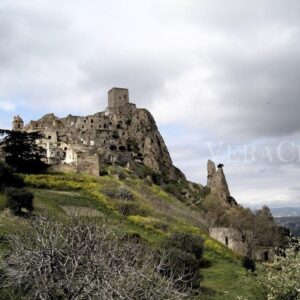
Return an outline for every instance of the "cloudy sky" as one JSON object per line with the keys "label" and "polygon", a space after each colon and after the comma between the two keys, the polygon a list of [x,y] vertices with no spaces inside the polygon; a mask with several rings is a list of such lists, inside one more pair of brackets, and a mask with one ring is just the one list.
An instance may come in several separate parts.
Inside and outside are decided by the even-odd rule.
{"label": "cloudy sky", "polygon": [[10,128],[13,115],[20,114],[27,122],[49,112],[64,116],[70,113],[82,115],[105,110],[107,91],[114,86],[129,88],[131,101],[152,112],[170,150],[174,163],[184,171],[190,180],[206,183],[206,162],[208,158],[224,163],[232,194],[242,204],[254,206],[265,204],[272,206],[300,206],[300,19],[300,2],[296,0],[225,1],[213,0],[100,0],[96,1],[58,0],[29,1],[0,0],[0,128]]}

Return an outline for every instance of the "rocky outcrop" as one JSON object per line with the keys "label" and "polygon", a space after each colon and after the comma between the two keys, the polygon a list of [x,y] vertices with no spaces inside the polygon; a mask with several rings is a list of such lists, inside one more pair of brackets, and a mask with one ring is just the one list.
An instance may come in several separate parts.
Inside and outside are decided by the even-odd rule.
{"label": "rocky outcrop", "polygon": [[208,176],[207,177],[207,185],[211,190],[211,194],[216,196],[219,200],[221,200],[226,204],[231,206],[235,206],[238,204],[235,200],[230,194],[229,188],[227,182],[223,169],[224,166],[221,164],[219,164],[216,169],[215,163],[210,160],[208,160],[207,167]]}

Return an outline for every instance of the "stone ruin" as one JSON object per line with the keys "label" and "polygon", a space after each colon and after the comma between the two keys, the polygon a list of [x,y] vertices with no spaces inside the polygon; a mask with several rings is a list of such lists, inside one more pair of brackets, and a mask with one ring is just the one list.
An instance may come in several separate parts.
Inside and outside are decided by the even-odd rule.
{"label": "stone ruin", "polygon": [[[221,243],[230,249],[234,252],[242,256],[247,256],[247,247],[245,237],[241,233],[236,230],[232,228],[220,227],[213,227],[209,229],[209,235],[213,238]],[[260,261],[273,261],[275,252],[273,247],[262,246],[256,245],[253,250],[253,259]]]}
{"label": "stone ruin", "polygon": [[47,153],[47,162],[52,165],[63,167],[73,167],[79,172],[89,173],[95,175],[99,175],[100,168],[101,164],[113,164],[128,165],[132,162],[143,164],[147,166],[157,173],[171,180],[185,179],[183,174],[176,168],[173,165],[170,155],[163,139],[159,132],[154,119],[150,112],[145,109],[138,109],[135,104],[129,102],[129,93],[128,89],[120,88],[112,88],[108,93],[108,106],[105,111],[86,116],[77,116],[69,115],[63,118],[59,118],[52,113],[45,115],[37,121],[31,121],[26,126],[20,116],[13,117],[13,131],[40,132],[44,134],[44,138],[36,142],[46,149]]}

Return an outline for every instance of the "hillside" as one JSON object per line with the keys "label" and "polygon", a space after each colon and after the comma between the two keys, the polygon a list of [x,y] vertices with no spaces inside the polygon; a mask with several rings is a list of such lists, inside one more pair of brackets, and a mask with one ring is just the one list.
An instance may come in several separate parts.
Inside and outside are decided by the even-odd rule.
{"label": "hillside", "polygon": [[[85,218],[92,218],[97,222],[110,222],[130,234],[138,234],[149,247],[159,248],[165,237],[174,232],[189,232],[201,236],[205,241],[205,257],[211,262],[211,266],[202,270],[203,280],[202,286],[204,293],[196,299],[237,299],[237,296],[243,296],[251,299],[250,287],[244,284],[245,272],[241,267],[239,258],[225,247],[208,237],[207,233],[208,229],[201,212],[191,203],[186,204],[166,192],[160,187],[138,179],[134,173],[124,169],[114,167],[107,176],[95,177],[86,175],[66,174],[61,173],[42,175],[25,175],[24,179],[28,188],[35,194],[35,215],[45,215],[55,218],[65,218],[69,216],[79,216]],[[1,241],[8,234],[27,226],[26,219],[14,217],[4,208],[4,197],[0,195],[0,231]],[[117,172],[123,172],[122,180],[116,178]],[[7,294],[2,293],[0,299],[7,299]]]}
{"label": "hillside", "polygon": [[274,217],[291,217],[300,216],[300,207],[279,207],[277,208],[271,208],[272,213]]}
{"label": "hillside", "polygon": [[275,221],[280,225],[285,227],[290,230],[293,235],[299,237],[300,237],[300,216],[291,217],[293,216],[289,217],[279,217],[275,218]]}

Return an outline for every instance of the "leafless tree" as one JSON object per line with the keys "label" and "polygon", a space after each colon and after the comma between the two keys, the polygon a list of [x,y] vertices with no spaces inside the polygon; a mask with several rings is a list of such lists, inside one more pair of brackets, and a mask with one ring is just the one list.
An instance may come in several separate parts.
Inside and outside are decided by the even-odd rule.
{"label": "leafless tree", "polygon": [[274,221],[271,213],[268,207],[265,206],[253,213],[249,208],[247,209],[240,207],[236,209],[231,211],[229,219],[231,223],[231,226],[239,232],[243,238],[246,246],[247,252],[247,256],[251,258],[253,257],[253,252],[256,246],[275,246],[274,241],[276,229],[276,225]]}
{"label": "leafless tree", "polygon": [[38,218],[32,224],[32,230],[28,230],[10,237],[9,241],[11,250],[0,260],[3,277],[1,281],[1,286],[22,289],[26,299],[90,299],[123,299],[130,300],[185,299],[186,293],[175,289],[177,280],[184,280],[184,278],[166,278],[159,275],[164,267],[164,258],[157,262],[153,254],[147,252],[143,246],[122,234],[118,234],[111,226],[79,221],[74,219],[65,223],[58,221],[53,221],[43,218]]}

